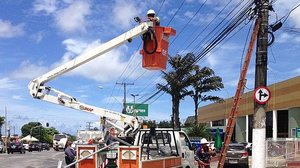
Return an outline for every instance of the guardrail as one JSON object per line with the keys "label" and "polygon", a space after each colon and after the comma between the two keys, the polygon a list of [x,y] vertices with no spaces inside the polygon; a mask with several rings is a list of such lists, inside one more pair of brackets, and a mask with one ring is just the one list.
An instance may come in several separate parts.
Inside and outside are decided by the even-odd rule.
{"label": "guardrail", "polygon": [[[120,142],[115,142],[111,143],[111,144],[100,149],[99,150],[92,153],[78,160],[77,160],[74,162],[70,164],[65,166],[64,168],[67,168],[76,164],[90,157],[91,156],[100,152],[117,144]],[[61,168],[62,166],[62,161],[59,161],[58,164],[57,168]]]}

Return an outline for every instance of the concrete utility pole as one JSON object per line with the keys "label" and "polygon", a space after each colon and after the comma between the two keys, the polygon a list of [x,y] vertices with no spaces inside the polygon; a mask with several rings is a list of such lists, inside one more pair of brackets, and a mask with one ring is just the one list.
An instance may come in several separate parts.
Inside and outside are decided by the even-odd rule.
{"label": "concrete utility pole", "polygon": [[132,97],[133,95],[133,101],[134,105],[133,110],[133,114],[134,116],[137,115],[135,109],[136,109],[136,105],[135,100],[136,96],[139,96],[139,94],[131,94]]}
{"label": "concrete utility pole", "polygon": [[7,123],[8,125],[7,120],[7,109],[5,105],[5,131],[4,129],[5,135],[5,151],[7,152],[8,139],[7,134]]}
{"label": "concrete utility pole", "polygon": [[[256,61],[255,78],[255,88],[262,86],[267,86],[267,65],[268,43],[268,24],[269,4],[269,0],[257,0],[258,13],[258,17],[261,17],[262,19],[258,34],[257,41]],[[266,160],[266,146],[265,142],[266,138],[266,104],[260,104],[254,101],[254,106],[253,129],[253,146],[252,153],[253,151],[252,162],[252,168],[265,168]]]}
{"label": "concrete utility pole", "polygon": [[124,82],[120,83],[117,82],[116,84],[123,85],[124,87],[124,92],[123,107],[122,114],[125,114],[126,112],[126,86],[129,85],[134,85],[134,83],[128,83]]}

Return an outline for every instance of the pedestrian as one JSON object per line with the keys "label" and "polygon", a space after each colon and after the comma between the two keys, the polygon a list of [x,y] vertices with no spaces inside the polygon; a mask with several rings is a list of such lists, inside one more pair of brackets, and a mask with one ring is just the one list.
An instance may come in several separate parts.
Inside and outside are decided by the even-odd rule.
{"label": "pedestrian", "polygon": [[149,9],[151,10],[148,10],[147,15],[147,17],[149,21],[153,21],[157,27],[158,26],[160,25],[160,21],[159,17],[155,16],[156,15],[154,10],[153,9]]}
{"label": "pedestrian", "polygon": [[[75,160],[76,153],[75,151],[71,146],[73,142],[70,140],[68,140],[66,145],[65,152],[65,161],[67,165],[68,165],[74,162]],[[75,164],[71,166],[69,167],[71,168],[75,168]]]}
{"label": "pedestrian", "polygon": [[211,158],[210,153],[208,145],[207,147],[208,141],[204,138],[202,138],[200,142],[201,144],[201,146],[197,149],[196,154],[199,159],[199,167],[202,168],[210,168],[210,162]]}

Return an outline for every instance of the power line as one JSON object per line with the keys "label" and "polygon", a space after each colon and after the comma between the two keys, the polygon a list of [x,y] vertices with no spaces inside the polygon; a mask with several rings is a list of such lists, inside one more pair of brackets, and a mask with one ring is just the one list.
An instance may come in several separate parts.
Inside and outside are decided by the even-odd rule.
{"label": "power line", "polygon": [[[198,56],[197,55],[195,61],[193,64],[197,63],[201,58],[202,58],[217,45],[223,40],[239,25],[246,19],[245,16],[246,15],[248,10],[250,9],[253,4],[253,2],[250,4],[242,10],[238,16],[228,25],[226,27],[220,34],[213,39],[211,43],[200,52]],[[152,95],[143,102],[145,102],[149,101],[151,99],[161,92],[163,90],[158,90]],[[164,86],[166,87],[169,85],[167,84]]]}

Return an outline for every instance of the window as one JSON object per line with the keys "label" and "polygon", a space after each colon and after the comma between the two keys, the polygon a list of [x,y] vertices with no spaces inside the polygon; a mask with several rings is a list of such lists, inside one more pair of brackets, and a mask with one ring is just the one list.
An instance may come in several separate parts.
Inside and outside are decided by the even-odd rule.
{"label": "window", "polygon": [[192,150],[192,146],[189,140],[186,135],[180,132],[180,138],[181,144],[186,146],[189,147],[190,150]]}
{"label": "window", "polygon": [[212,126],[225,126],[225,120],[223,119],[221,120],[212,121]]}

